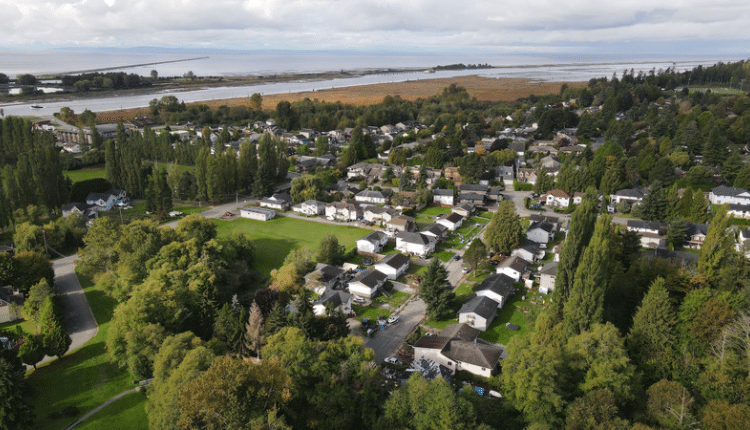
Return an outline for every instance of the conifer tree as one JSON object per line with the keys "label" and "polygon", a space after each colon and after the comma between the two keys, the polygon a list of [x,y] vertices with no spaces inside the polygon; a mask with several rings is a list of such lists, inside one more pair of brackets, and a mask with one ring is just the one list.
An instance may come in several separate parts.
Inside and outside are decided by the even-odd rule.
{"label": "conifer tree", "polygon": [[727,206],[719,206],[717,212],[708,228],[707,235],[704,241],[697,264],[697,272],[706,278],[712,287],[730,291],[736,288],[742,272],[742,266],[739,262],[740,258],[734,247],[735,241],[734,233],[731,229],[733,216],[727,214]]}
{"label": "conifer tree", "polygon": [[603,215],[597,220],[591,240],[582,255],[576,271],[569,298],[563,307],[563,321],[565,332],[569,335],[576,335],[588,330],[592,325],[603,322],[604,304],[604,298],[610,284],[615,267],[613,251],[613,241],[611,229],[611,216]]}
{"label": "conifer tree", "polygon": [[635,315],[627,339],[627,344],[630,356],[642,372],[645,378],[653,383],[669,376],[669,372],[673,351],[677,338],[675,329],[677,321],[676,311],[670,302],[668,292],[664,285],[664,279],[659,276],[652,284]]}
{"label": "conifer tree", "polygon": [[509,200],[504,200],[498,205],[498,209],[493,216],[485,232],[484,241],[487,246],[497,252],[509,255],[511,251],[521,245],[524,235],[519,216],[515,213],[515,207],[513,202]]}
{"label": "conifer tree", "polygon": [[569,297],[579,260],[592,235],[597,215],[597,194],[592,186],[586,191],[581,204],[577,207],[572,215],[566,239],[561,251],[555,282],[555,287],[550,307],[552,314],[557,321],[561,320],[563,315],[563,308]]}

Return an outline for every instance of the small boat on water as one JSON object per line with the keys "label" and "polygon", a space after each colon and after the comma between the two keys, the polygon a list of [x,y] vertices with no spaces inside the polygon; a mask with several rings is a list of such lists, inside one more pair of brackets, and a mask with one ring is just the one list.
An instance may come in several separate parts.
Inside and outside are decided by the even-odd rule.
{"label": "small boat on water", "polygon": [[32,105],[31,108],[34,109],[42,109],[43,107],[39,105]]}

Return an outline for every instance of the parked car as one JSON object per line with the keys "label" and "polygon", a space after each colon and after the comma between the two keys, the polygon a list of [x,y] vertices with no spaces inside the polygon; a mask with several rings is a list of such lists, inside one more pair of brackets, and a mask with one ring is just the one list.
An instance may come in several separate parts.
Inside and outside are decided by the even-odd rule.
{"label": "parked car", "polygon": [[359,303],[361,304],[366,302],[366,299],[362,297],[356,297],[351,300],[355,303]]}
{"label": "parked car", "polygon": [[395,357],[388,357],[384,359],[385,364],[386,363],[392,364],[396,364],[398,363],[398,359]]}
{"label": "parked car", "polygon": [[398,322],[400,317],[398,316],[400,315],[391,315],[387,320],[388,323],[390,324],[394,324]]}
{"label": "parked car", "polygon": [[173,211],[169,212],[169,214],[170,217],[174,217],[183,215],[183,212],[179,211]]}
{"label": "parked car", "polygon": [[455,255],[453,258],[454,261],[459,261],[461,258],[461,256],[459,255]]}

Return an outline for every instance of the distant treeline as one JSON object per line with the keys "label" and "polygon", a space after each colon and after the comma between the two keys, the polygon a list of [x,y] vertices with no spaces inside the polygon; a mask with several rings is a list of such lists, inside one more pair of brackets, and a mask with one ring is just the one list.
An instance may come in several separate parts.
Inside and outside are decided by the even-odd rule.
{"label": "distant treeline", "polygon": [[77,75],[67,75],[61,77],[62,85],[67,88],[74,87],[79,90],[86,91],[93,89],[131,89],[151,86],[151,82],[134,73],[129,74],[122,72],[113,72],[103,73],[96,72]]}
{"label": "distant treeline", "polygon": [[462,62],[457,64],[453,64],[442,66],[441,64],[433,68],[437,71],[444,70],[463,70],[470,69],[468,70],[477,69],[485,69],[492,68],[492,66],[488,64],[474,64],[464,65]]}

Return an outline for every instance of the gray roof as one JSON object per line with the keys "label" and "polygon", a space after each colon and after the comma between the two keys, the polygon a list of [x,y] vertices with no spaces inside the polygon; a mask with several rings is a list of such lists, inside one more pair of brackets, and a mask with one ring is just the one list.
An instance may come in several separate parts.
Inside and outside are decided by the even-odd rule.
{"label": "gray roof", "polygon": [[395,253],[388,255],[384,258],[375,264],[384,264],[396,269],[398,269],[404,266],[409,264],[409,258],[401,253]]}
{"label": "gray roof", "polygon": [[426,245],[430,243],[429,237],[423,234],[414,232],[405,232],[398,235],[401,240],[405,242],[410,243],[422,245]]}
{"label": "gray roof", "polygon": [[349,301],[351,294],[347,292],[338,290],[327,289],[321,297],[317,299],[314,303],[317,304],[321,304],[325,305],[331,303],[333,306],[335,308]]}
{"label": "gray roof", "polygon": [[711,192],[715,195],[735,197],[743,193],[748,193],[747,189],[736,187],[730,187],[723,185],[713,188]]}
{"label": "gray roof", "polygon": [[290,203],[292,202],[292,199],[289,194],[283,192],[281,193],[274,193],[271,198],[275,200]]}
{"label": "gray roof", "polygon": [[316,271],[319,271],[321,274],[321,281],[327,283],[332,280],[338,277],[344,273],[343,269],[331,265],[325,264],[320,264],[320,262],[316,268]]}
{"label": "gray roof", "polygon": [[500,267],[509,267],[521,273],[523,273],[526,269],[530,263],[519,257],[515,256],[505,259],[500,265]]}
{"label": "gray roof", "polygon": [[497,347],[459,340],[452,340],[442,349],[442,354],[451,359],[458,362],[468,363],[490,369],[494,369],[503,353],[502,349]]}
{"label": "gray roof", "polygon": [[73,208],[77,208],[79,211],[83,212],[88,209],[92,207],[93,206],[89,204],[84,202],[71,202],[62,208],[63,213],[64,212],[72,210]]}
{"label": "gray roof", "polygon": [[452,189],[434,189],[433,191],[432,189],[433,195],[444,196],[454,196],[456,192]]}
{"label": "gray roof", "polygon": [[420,232],[423,233],[428,232],[433,234],[437,236],[442,236],[448,230],[445,226],[438,224],[432,224],[423,228]]}
{"label": "gray roof", "polygon": [[475,296],[468,300],[459,310],[459,314],[468,313],[474,313],[481,316],[487,320],[493,319],[496,315],[498,304],[497,302],[485,296]]}
{"label": "gray roof", "polygon": [[462,194],[468,191],[468,192],[485,193],[489,190],[487,185],[475,184],[462,184],[459,188]]}
{"label": "gray roof", "polygon": [[708,229],[709,224],[696,223],[690,222],[686,222],[685,224],[687,228],[686,234],[688,236],[699,235],[697,234],[707,235]]}
{"label": "gray roof", "polygon": [[454,224],[459,222],[463,220],[463,218],[460,214],[453,212],[444,215],[439,218],[441,220],[446,220]]}
{"label": "gray roof", "polygon": [[553,224],[546,222],[535,222],[528,227],[528,231],[530,231],[537,228],[541,229],[547,232],[547,233],[551,233],[554,229],[554,228]]}
{"label": "gray roof", "polygon": [[385,233],[381,231],[374,231],[359,239],[360,240],[365,240],[369,242],[374,244],[380,242],[386,238],[387,237]]}
{"label": "gray roof", "polygon": [[488,276],[474,291],[482,291],[489,290],[501,296],[506,299],[509,297],[514,285],[514,280],[505,274],[501,274],[493,273]]}
{"label": "gray roof", "polygon": [[484,201],[484,195],[475,193],[462,193],[460,197],[462,201],[472,201],[470,202],[479,201]]}
{"label": "gray roof", "polygon": [[355,195],[358,197],[371,198],[384,199],[388,199],[391,193],[390,190],[377,191],[373,190],[364,190]]}
{"label": "gray roof", "polygon": [[552,276],[556,276],[558,264],[558,262],[547,262],[540,271],[541,272],[538,273]]}
{"label": "gray roof", "polygon": [[643,198],[644,194],[644,193],[636,189],[632,189],[628,188],[630,189],[623,189],[616,191],[615,195],[624,197],[637,198]]}
{"label": "gray roof", "polygon": [[383,282],[387,279],[386,275],[378,271],[374,270],[365,270],[357,275],[351,282],[352,283],[359,282],[369,287],[370,288],[374,288]]}
{"label": "gray roof", "polygon": [[529,216],[529,220],[532,222],[546,222],[554,224],[558,224],[559,222],[559,218],[557,217],[550,216],[537,214],[533,214]]}

